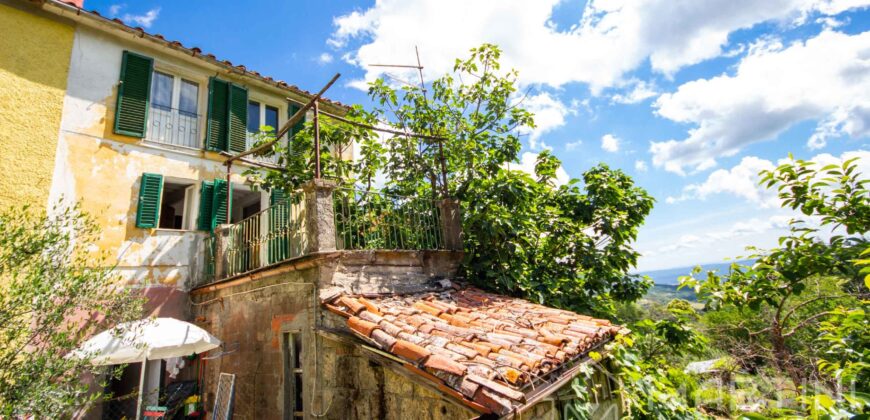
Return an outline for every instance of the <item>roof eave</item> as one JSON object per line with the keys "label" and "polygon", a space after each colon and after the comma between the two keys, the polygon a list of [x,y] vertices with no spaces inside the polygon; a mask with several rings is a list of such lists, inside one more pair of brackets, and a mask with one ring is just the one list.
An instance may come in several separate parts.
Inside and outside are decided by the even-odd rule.
{"label": "roof eave", "polygon": [[[244,65],[234,66],[231,62],[218,60],[213,54],[204,53],[197,47],[189,48],[177,41],[170,41],[159,35],[148,33],[142,28],[128,26],[118,19],[110,19],[95,12],[85,10],[59,0],[42,0],[43,9],[53,14],[87,24],[92,27],[100,29],[99,25],[105,25],[113,29],[131,34],[165,48],[167,48],[193,58],[200,62],[217,68],[235,76],[247,78],[256,83],[261,87],[291,95],[287,99],[303,103],[313,97],[313,93],[304,90],[280,80],[276,80],[247,69]],[[350,110],[350,106],[339,102],[320,98],[325,110],[344,115]]]}

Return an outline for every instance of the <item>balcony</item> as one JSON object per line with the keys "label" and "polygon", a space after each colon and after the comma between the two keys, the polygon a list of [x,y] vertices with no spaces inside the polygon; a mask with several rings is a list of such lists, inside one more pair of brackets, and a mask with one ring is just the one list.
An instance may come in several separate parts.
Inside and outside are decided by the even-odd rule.
{"label": "balcony", "polygon": [[[249,158],[265,164],[278,165],[278,157],[275,153],[270,156],[265,156],[261,155],[259,156],[253,155],[247,157]],[[250,150],[254,148],[257,141],[255,134],[248,133],[246,140],[246,150]],[[286,140],[282,140],[278,141],[282,144],[286,144]]]}
{"label": "balcony", "polygon": [[219,226],[206,243],[206,271],[203,284],[246,275],[271,267],[319,253],[362,250],[415,251],[460,250],[458,204],[455,200],[433,200],[428,198],[395,196],[374,191],[363,191],[352,188],[336,188],[334,184],[321,180],[314,180],[301,190],[288,195],[286,199],[237,223]]}
{"label": "balcony", "polygon": [[173,108],[164,107],[152,104],[149,114],[149,126],[145,140],[154,143],[194,149],[202,149],[202,144],[200,130],[200,115],[183,111]]}

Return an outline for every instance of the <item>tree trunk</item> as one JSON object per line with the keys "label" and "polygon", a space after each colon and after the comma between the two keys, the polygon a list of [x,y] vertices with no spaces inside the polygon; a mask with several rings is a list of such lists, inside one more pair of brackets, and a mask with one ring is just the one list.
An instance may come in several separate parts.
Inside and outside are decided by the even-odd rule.
{"label": "tree trunk", "polygon": [[782,372],[786,373],[795,386],[797,392],[803,381],[803,377],[800,372],[792,362],[792,355],[790,349],[786,346],[781,325],[775,322],[770,331],[770,338],[777,368]]}

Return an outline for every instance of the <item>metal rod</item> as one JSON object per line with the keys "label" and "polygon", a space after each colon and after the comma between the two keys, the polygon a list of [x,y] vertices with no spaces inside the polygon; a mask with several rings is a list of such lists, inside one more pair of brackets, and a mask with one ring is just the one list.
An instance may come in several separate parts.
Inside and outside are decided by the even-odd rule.
{"label": "metal rod", "polygon": [[370,64],[367,66],[380,67],[389,67],[406,68],[421,69],[424,68],[418,65],[410,65],[390,64]]}
{"label": "metal rod", "polygon": [[289,131],[291,127],[303,119],[308,110],[311,109],[320,98],[335,82],[340,77],[340,73],[336,73],[330,81],[316,94],[299,110],[288,119],[276,134],[275,139],[257,147],[238,154],[229,158],[224,163],[228,165],[233,161],[247,155],[255,154],[270,148]]}
{"label": "metal rod", "polygon": [[315,101],[313,106],[314,112],[313,124],[314,126],[314,137],[315,159],[315,179],[321,179],[321,163],[320,136],[319,113],[319,103]]}
{"label": "metal rod", "polygon": [[359,127],[387,133],[399,135],[407,137],[435,140],[446,140],[446,138],[437,136],[410,133],[374,126],[367,124],[354,121],[332,114],[326,112],[320,111],[321,115],[341,122]]}

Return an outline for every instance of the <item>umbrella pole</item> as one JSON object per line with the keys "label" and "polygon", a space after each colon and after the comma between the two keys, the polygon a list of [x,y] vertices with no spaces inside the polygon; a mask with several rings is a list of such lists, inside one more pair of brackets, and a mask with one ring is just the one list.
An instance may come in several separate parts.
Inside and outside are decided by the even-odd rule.
{"label": "umbrella pole", "polygon": [[144,387],[146,370],[147,356],[143,356],[140,372],[139,391],[136,413],[136,420],[141,420],[142,414],[142,410]]}

